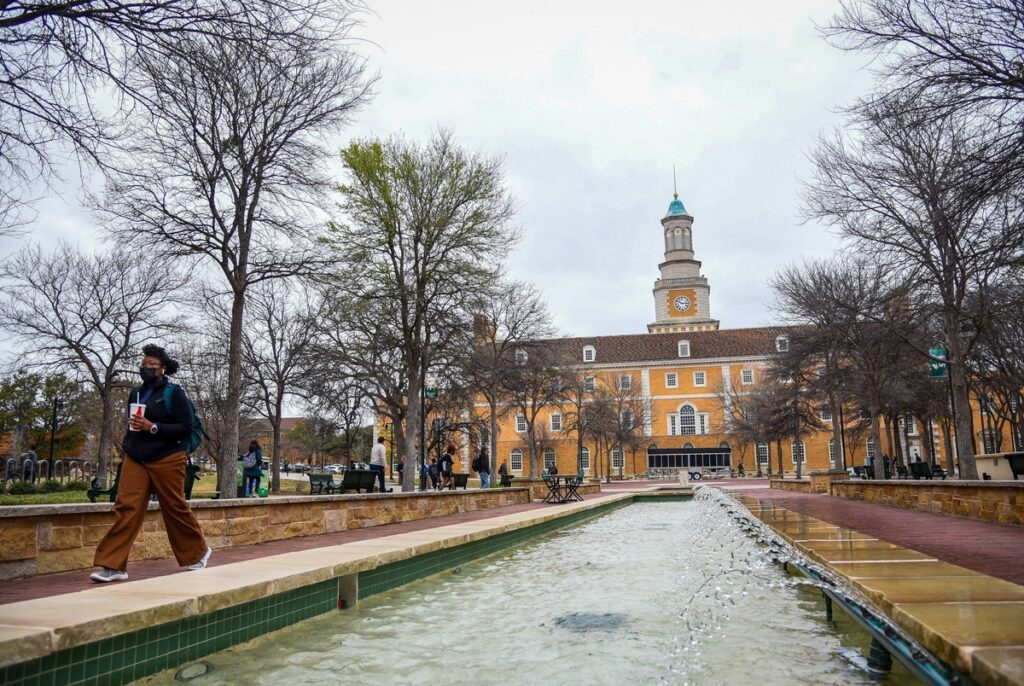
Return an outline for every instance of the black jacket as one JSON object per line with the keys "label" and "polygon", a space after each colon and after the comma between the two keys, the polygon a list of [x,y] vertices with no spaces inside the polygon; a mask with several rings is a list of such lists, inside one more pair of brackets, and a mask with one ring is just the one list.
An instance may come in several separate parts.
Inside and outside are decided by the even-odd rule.
{"label": "black jacket", "polygon": [[[158,434],[152,434],[146,431],[126,431],[122,443],[122,447],[126,455],[137,462],[151,462],[184,450],[184,442],[192,433],[192,414],[187,397],[181,387],[175,387],[172,392],[170,413],[164,405],[164,392],[167,382],[166,378],[161,378],[145,401],[146,406],[144,416],[158,426]],[[129,404],[139,401],[134,390],[129,397]],[[151,386],[143,385],[140,395],[145,397]]]}

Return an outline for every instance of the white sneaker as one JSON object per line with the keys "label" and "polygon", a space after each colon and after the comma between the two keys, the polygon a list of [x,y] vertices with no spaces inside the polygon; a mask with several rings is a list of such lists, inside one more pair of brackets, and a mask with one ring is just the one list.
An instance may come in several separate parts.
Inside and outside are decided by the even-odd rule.
{"label": "white sneaker", "polygon": [[93,573],[89,576],[93,581],[101,583],[112,582],[116,581],[127,580],[128,576],[126,572],[104,567],[102,570]]}
{"label": "white sneaker", "polygon": [[203,569],[207,567],[208,561],[212,554],[212,549],[208,547],[206,552],[202,558],[197,562],[192,564],[185,567],[185,569],[190,571]]}

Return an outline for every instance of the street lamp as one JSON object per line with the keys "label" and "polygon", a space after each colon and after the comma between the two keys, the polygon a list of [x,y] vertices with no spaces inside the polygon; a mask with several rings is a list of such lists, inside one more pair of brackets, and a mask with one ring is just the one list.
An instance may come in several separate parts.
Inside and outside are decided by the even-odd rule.
{"label": "street lamp", "polygon": [[57,421],[58,411],[64,409],[64,402],[58,398],[54,398],[53,404],[50,436],[49,457],[49,468],[52,472],[53,467],[55,435],[57,427]]}

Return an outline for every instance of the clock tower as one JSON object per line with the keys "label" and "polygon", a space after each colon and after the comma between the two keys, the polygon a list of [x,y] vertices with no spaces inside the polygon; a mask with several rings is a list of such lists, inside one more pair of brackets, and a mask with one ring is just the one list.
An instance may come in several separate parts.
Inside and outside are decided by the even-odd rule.
{"label": "clock tower", "polygon": [[661,220],[665,245],[665,260],[659,265],[660,277],[654,284],[654,291],[656,321],[648,325],[649,332],[656,333],[714,330],[719,329],[719,321],[711,319],[709,297],[710,289],[706,278],[700,274],[701,262],[694,259],[692,240],[693,217],[689,215],[676,193],[669,206],[667,215]]}

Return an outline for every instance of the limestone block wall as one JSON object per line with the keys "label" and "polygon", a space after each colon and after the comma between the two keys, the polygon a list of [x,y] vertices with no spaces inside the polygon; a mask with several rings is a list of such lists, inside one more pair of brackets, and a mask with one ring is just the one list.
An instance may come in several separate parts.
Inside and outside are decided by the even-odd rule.
{"label": "limestone block wall", "polygon": [[[224,500],[195,500],[190,503],[211,546],[216,549],[322,534],[525,503],[531,500],[530,489],[512,488],[445,492],[376,494]],[[94,549],[113,522],[112,503],[4,507],[0,509],[0,579],[10,579],[93,567]],[[154,502],[149,508],[142,530],[131,552],[130,561],[172,557],[158,505]]]}
{"label": "limestone block wall", "polygon": [[950,480],[894,481],[873,481],[849,480],[830,484],[830,492],[832,496],[930,512],[957,516],[997,523],[1024,526],[1024,481],[954,481]]}
{"label": "limestone block wall", "polygon": [[812,492],[812,487],[811,480],[805,477],[800,479],[782,479],[775,477],[770,479],[770,488],[780,490],[810,493]]}

